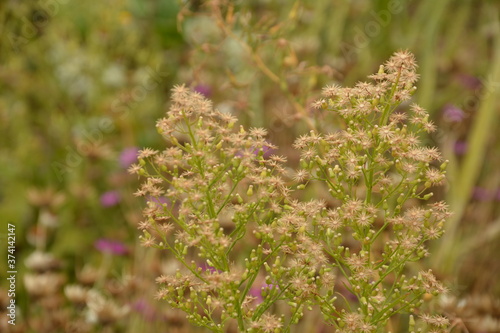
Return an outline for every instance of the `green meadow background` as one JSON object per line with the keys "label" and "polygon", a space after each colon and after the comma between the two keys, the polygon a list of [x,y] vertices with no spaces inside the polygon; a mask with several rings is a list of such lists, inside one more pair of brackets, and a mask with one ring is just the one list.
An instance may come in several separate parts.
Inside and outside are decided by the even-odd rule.
{"label": "green meadow background", "polygon": [[[439,147],[449,161],[447,186],[436,191],[435,198],[447,200],[454,215],[447,224],[445,237],[430,244],[431,256],[420,266],[431,269],[452,291],[446,299],[434,300],[434,309],[451,316],[456,332],[500,332],[500,134],[500,2],[496,0],[375,0],[371,1],[325,0],[183,0],[119,0],[97,1],[56,0],[24,1],[7,0],[0,2],[0,262],[0,332],[194,332],[181,314],[154,299],[155,277],[178,267],[168,254],[139,247],[137,227],[145,201],[132,195],[140,181],[126,172],[141,147],[163,148],[163,143],[154,123],[167,112],[171,87],[184,83],[212,100],[218,109],[235,114],[244,126],[269,128],[269,141],[279,146],[279,153],[287,156],[292,164],[299,158],[291,147],[295,137],[321,125],[321,117],[310,106],[326,84],[352,85],[375,71],[396,50],[407,49],[415,54],[421,77],[413,100],[427,109],[440,130],[425,139],[426,144]],[[68,298],[68,286],[76,285],[97,290],[114,306],[108,318],[92,318],[84,305]],[[15,224],[16,290],[16,326],[6,324],[9,286],[4,277],[7,270],[7,224]],[[404,333],[404,320],[394,322],[395,331]],[[318,332],[330,332],[318,323]]]}

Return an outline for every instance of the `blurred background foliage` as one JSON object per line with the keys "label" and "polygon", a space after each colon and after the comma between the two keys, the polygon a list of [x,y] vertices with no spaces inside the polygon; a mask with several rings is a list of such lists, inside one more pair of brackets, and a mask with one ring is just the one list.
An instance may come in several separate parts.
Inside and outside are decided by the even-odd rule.
{"label": "blurred background foliage", "polygon": [[[270,140],[295,164],[298,157],[290,147],[295,137],[311,129],[335,130],[335,122],[309,107],[326,84],[350,85],[378,70],[378,65],[400,48],[416,53],[421,79],[414,99],[429,110],[440,131],[426,139],[428,144],[439,146],[449,161],[448,188],[435,196],[448,201],[454,213],[444,238],[433,244],[432,255],[426,263],[454,292],[437,306],[455,320],[455,332],[500,332],[500,263],[496,255],[500,250],[500,144],[499,140],[500,92],[500,3],[495,0],[350,0],[183,0],[113,0],[91,3],[68,0],[22,1],[8,0],[0,2],[0,129],[3,137],[0,147],[0,214],[5,235],[7,222],[16,224],[16,251],[18,271],[17,298],[20,314],[14,332],[100,331],[125,332],[157,330],[189,331],[181,316],[152,299],[155,276],[176,269],[168,256],[138,247],[136,225],[141,218],[141,202],[132,196],[138,181],[125,173],[140,146],[162,148],[162,142],[153,125],[165,113],[171,86],[185,83],[214,101],[217,108],[237,115],[243,125],[268,127]],[[100,291],[111,303],[108,317],[95,316],[88,309],[83,313],[65,288],[76,283]],[[56,291],[53,295],[35,294],[33,286]],[[123,319],[121,311],[126,308],[134,314]],[[40,279],[48,274],[55,274],[49,282]],[[5,302],[4,289],[0,301]]]}

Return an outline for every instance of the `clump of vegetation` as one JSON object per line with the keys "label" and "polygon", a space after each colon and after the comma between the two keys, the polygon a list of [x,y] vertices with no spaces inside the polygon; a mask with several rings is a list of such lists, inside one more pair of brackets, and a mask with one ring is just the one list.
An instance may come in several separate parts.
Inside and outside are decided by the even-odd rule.
{"label": "clump of vegetation", "polygon": [[[183,310],[192,323],[220,333],[235,322],[240,332],[286,332],[301,319],[305,310],[319,307],[325,321],[339,332],[379,332],[385,328],[389,319],[400,312],[417,312],[426,294],[439,295],[447,290],[430,271],[421,271],[414,275],[406,276],[407,263],[417,261],[428,255],[425,242],[442,236],[444,223],[450,214],[444,202],[435,202],[425,206],[415,204],[413,200],[429,201],[433,194],[428,189],[444,182],[446,165],[437,149],[422,146],[418,134],[436,130],[424,109],[413,103],[408,112],[397,111],[398,106],[411,98],[418,78],[414,56],[407,51],[395,53],[371,78],[376,83],[360,83],[351,89],[328,85],[323,92],[325,97],[315,103],[316,107],[335,114],[341,120],[343,128],[331,133],[311,132],[298,138],[293,146],[300,151],[300,168],[294,173],[287,172],[285,156],[263,156],[273,146],[265,140],[266,130],[261,128],[233,129],[237,120],[232,116],[215,110],[209,100],[181,85],[173,90],[171,107],[166,117],[157,121],[157,128],[168,144],[163,151],[144,149],[139,154],[139,163],[132,166],[129,171],[147,178],[135,195],[149,197],[143,220],[140,224],[142,245],[168,251],[184,266],[172,275],[162,275],[156,280],[161,285],[156,298],[166,300],[170,306]],[[325,183],[336,205],[330,207],[321,199],[301,200],[299,192],[318,182]],[[449,319],[435,315],[420,315],[432,331],[445,332]]]}

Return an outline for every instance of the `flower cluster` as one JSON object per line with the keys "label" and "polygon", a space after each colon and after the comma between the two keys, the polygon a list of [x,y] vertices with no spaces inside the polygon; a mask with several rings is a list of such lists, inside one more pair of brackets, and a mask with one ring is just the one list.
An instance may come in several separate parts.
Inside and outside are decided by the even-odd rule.
{"label": "flower cluster", "polygon": [[[375,83],[359,83],[353,88],[325,87],[323,98],[314,105],[334,114],[342,121],[340,130],[330,133],[311,132],[298,138],[293,146],[301,152],[300,169],[288,177],[284,157],[263,154],[274,147],[265,139],[266,131],[260,128],[234,129],[236,118],[213,109],[211,103],[200,94],[181,86],[173,90],[171,107],[166,117],[158,121],[157,128],[168,144],[164,151],[145,149],[139,152],[139,163],[131,166],[129,171],[147,178],[135,195],[147,197],[144,219],[139,225],[143,245],[169,251],[185,266],[174,274],[161,276],[156,280],[161,286],[157,297],[186,312],[189,321],[221,333],[233,324],[239,331],[258,332],[286,332],[303,317],[304,310],[318,305],[328,324],[334,326],[338,332],[375,332],[383,328],[391,317],[402,311],[414,312],[422,303],[423,295],[446,292],[430,271],[423,271],[412,277],[406,276],[408,262],[416,261],[428,255],[424,242],[442,236],[444,220],[450,215],[444,202],[416,205],[417,201],[432,198],[431,188],[444,182],[446,164],[436,149],[422,146],[418,134],[436,130],[425,110],[414,104],[404,113],[396,109],[413,94],[418,77],[413,54],[399,51],[371,77]],[[302,191],[319,183],[328,186],[329,199],[298,200]],[[424,320],[440,329],[445,324],[433,325],[441,317],[423,316]],[[262,292],[256,298],[255,289]]]}
{"label": "flower cluster", "polygon": [[[412,311],[421,305],[423,294],[438,294],[446,291],[430,272],[422,272],[411,279],[403,275],[406,263],[416,261],[428,255],[425,245],[426,241],[442,236],[444,222],[450,215],[444,202],[437,202],[424,206],[415,204],[415,200],[429,200],[433,194],[429,189],[444,182],[446,164],[436,148],[422,146],[419,137],[419,133],[435,131],[435,127],[424,109],[413,103],[406,112],[397,110],[400,104],[408,100],[416,89],[414,84],[418,78],[414,56],[407,52],[398,52],[381,67],[378,73],[370,76],[376,83],[358,83],[354,88],[326,87],[323,92],[325,97],[316,103],[317,107],[333,113],[341,120],[343,128],[333,133],[321,134],[313,132],[298,139],[295,144],[296,148],[302,151],[300,177],[306,183],[318,181],[327,184],[329,193],[336,204],[336,208],[323,212],[326,219],[314,225],[312,238],[324,244],[323,248],[333,259],[333,266],[338,268],[348,290],[359,302],[359,309],[331,319],[333,325],[338,325],[346,332],[372,332],[375,327],[383,327],[388,319],[398,311],[407,310]],[[320,304],[325,312],[332,302]]]}
{"label": "flower cluster", "polygon": [[[174,88],[172,97],[173,103],[167,117],[158,121],[157,126],[159,133],[168,141],[168,148],[161,152],[146,149],[139,152],[139,163],[131,166],[129,171],[149,177],[135,194],[149,198],[144,212],[145,220],[138,225],[144,233],[142,240],[144,245],[170,250],[187,268],[187,272],[178,272],[173,276],[161,276],[157,281],[164,287],[158,291],[158,298],[167,299],[169,304],[187,311],[189,320],[216,331],[223,331],[224,325],[236,318],[240,329],[262,325],[265,312],[271,301],[281,297],[270,292],[263,303],[257,304],[250,292],[258,275],[263,274],[261,267],[276,255],[278,249],[259,242],[257,236],[265,230],[272,232],[272,225],[284,210],[283,203],[288,200],[290,190],[279,175],[285,172],[282,164],[286,161],[283,157],[272,155],[266,158],[265,153],[274,147],[265,140],[266,130],[259,128],[233,130],[236,120],[233,116],[214,110],[207,99],[183,86]],[[252,243],[253,249],[246,260],[241,257],[241,250],[245,248],[246,243]],[[276,319],[276,326],[282,325],[281,319]],[[274,321],[266,320],[266,325]],[[166,200],[154,200],[161,197]]]}

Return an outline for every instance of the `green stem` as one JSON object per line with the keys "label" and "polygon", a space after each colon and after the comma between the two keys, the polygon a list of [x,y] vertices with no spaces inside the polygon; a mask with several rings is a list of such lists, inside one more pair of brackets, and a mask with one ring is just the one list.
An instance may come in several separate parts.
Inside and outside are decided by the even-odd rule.
{"label": "green stem", "polygon": [[383,314],[393,308],[395,306],[402,303],[401,300],[405,298],[405,297],[410,294],[407,294],[397,299],[392,303],[381,311],[382,316],[380,318],[376,318],[379,316],[375,316],[374,320],[376,324],[383,321],[388,319],[393,315],[407,308],[411,305],[413,304],[413,302],[421,298],[424,293],[421,293],[415,297],[405,305],[398,309],[393,311],[386,314]]}
{"label": "green stem", "polygon": [[[371,292],[373,292],[380,283],[382,283],[385,278],[391,273],[395,270],[399,268],[401,269],[406,263],[412,254],[412,252],[411,252],[406,256],[401,260],[401,261],[391,268],[387,270],[371,288]],[[380,268],[383,264],[387,262],[388,259],[387,259],[376,267],[376,269]],[[423,244],[424,240],[421,240],[415,248],[417,248]],[[391,257],[396,253],[397,249],[396,249],[391,256]]]}

